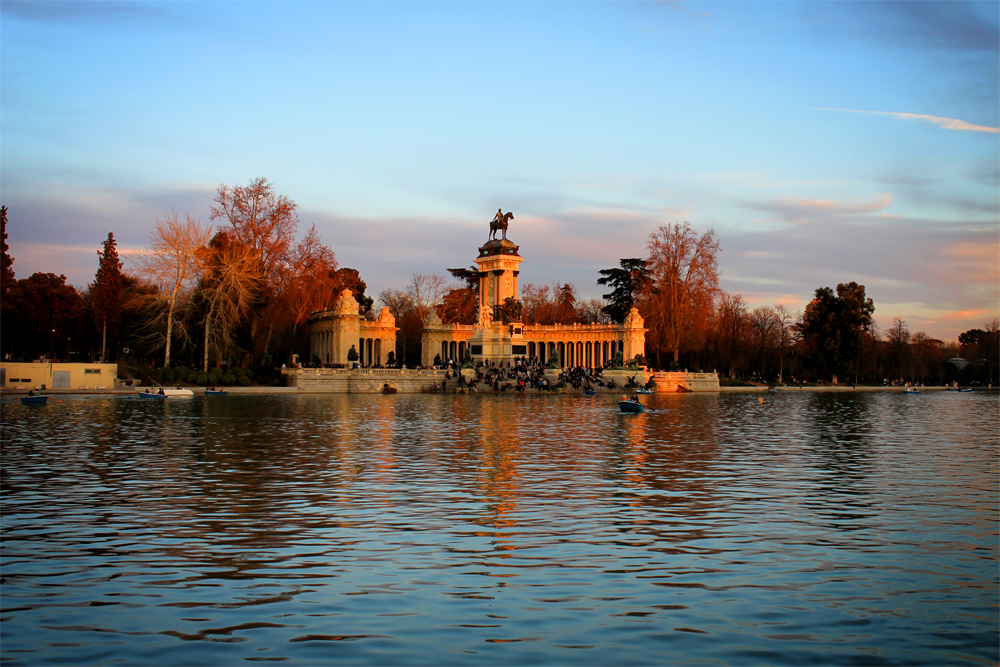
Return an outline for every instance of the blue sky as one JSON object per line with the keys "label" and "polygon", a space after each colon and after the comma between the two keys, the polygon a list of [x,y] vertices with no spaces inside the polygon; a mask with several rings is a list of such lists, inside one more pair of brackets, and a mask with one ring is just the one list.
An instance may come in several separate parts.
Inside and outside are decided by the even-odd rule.
{"label": "blue sky", "polygon": [[94,279],[100,242],[113,231],[122,249],[143,246],[154,219],[174,210],[207,220],[215,187],[265,176],[299,205],[301,234],[313,223],[342,265],[359,269],[371,292],[404,286],[413,272],[432,273],[471,264],[498,206],[515,214],[508,236],[522,247],[522,283],[574,282],[583,298],[600,297],[596,271],[645,252],[645,239],[660,224],[685,220],[698,230],[714,229],[722,244],[722,286],[755,306],[781,303],[800,310],[816,288],[854,280],[866,285],[882,325],[901,315],[910,327],[947,340],[999,314],[1000,291],[1000,2],[629,3],[618,2],[360,3],[18,3],[0,3],[0,195],[10,211],[9,240],[18,278],[38,271],[63,273],[78,287]]}

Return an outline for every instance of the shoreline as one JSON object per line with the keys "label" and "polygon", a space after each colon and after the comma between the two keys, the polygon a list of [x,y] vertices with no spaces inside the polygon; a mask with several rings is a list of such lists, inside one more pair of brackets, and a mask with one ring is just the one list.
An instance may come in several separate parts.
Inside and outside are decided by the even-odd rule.
{"label": "shoreline", "polygon": [[[689,392],[655,392],[660,394],[689,393],[703,394],[708,393],[789,393],[812,392],[816,393],[833,392],[839,393],[852,392],[890,392],[903,393],[906,387],[834,385],[807,386],[801,387],[790,385],[772,388],[765,386],[721,387],[717,390]],[[350,392],[305,391],[295,387],[241,387],[224,387],[229,395],[326,395],[343,394],[350,395]],[[91,396],[116,397],[136,395],[140,392],[133,388],[113,390],[47,389],[43,391],[43,395],[58,396]],[[563,388],[545,391],[531,390],[523,392],[495,392],[491,389],[474,392],[467,392],[463,395],[522,394],[530,395],[575,394],[583,395],[583,389]],[[0,388],[0,396],[27,396],[26,390],[16,390]],[[913,387],[920,392],[939,392],[950,390],[947,386]],[[613,390],[598,391],[597,395],[612,395],[630,392],[620,387]],[[994,388],[982,387],[961,387],[976,392],[992,392]],[[191,390],[196,395],[204,395],[206,387],[182,387]],[[445,392],[413,392],[411,393],[430,394],[441,394]],[[458,395],[454,392],[446,392],[450,395]]]}

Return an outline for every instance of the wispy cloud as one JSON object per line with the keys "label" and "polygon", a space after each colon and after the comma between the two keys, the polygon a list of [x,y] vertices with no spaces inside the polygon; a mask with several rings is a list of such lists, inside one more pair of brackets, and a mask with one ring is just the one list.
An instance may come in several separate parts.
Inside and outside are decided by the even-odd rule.
{"label": "wispy cloud", "polygon": [[915,120],[934,124],[944,129],[992,133],[1000,133],[1000,128],[972,124],[959,119],[922,114],[849,109],[841,108],[814,108],[815,110],[838,111],[851,113],[890,116],[908,120]]}
{"label": "wispy cloud", "polygon": [[[842,202],[818,199],[787,198],[777,200],[744,202],[745,207],[772,213],[778,221],[799,225],[809,223],[831,223],[846,216],[869,215],[882,211],[890,206],[893,200],[891,195],[881,192],[874,201],[858,203],[852,202]],[[767,219],[759,222],[774,222],[776,219]]]}

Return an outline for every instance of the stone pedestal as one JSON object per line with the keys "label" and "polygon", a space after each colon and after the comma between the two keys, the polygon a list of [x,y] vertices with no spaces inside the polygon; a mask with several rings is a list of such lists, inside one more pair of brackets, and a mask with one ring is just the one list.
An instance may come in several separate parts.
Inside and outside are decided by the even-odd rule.
{"label": "stone pedestal", "polygon": [[653,379],[657,392],[708,392],[720,390],[718,373],[661,372],[653,373]]}

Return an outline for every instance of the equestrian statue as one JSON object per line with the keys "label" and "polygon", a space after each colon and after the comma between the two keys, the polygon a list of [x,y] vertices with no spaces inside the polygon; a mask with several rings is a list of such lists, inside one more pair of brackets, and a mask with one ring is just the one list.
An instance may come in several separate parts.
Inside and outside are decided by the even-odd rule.
{"label": "equestrian statue", "polygon": [[514,218],[513,214],[510,212],[503,214],[501,209],[497,209],[499,210],[490,224],[490,235],[489,240],[494,240],[497,232],[502,230],[502,236],[503,240],[506,240],[506,233],[509,221]]}

